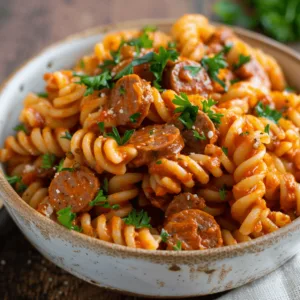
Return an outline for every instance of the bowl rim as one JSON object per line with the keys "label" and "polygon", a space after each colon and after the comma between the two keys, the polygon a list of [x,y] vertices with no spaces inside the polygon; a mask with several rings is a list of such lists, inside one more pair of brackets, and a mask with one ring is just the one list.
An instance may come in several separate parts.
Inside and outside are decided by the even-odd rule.
{"label": "bowl rim", "polygon": [[[87,243],[94,249],[112,251],[115,255],[117,254],[150,259],[169,257],[186,259],[192,257],[206,258],[219,257],[232,257],[247,252],[252,248],[257,246],[259,247],[274,243],[281,236],[288,234],[292,231],[300,230],[300,218],[296,219],[284,227],[280,228],[276,231],[249,241],[233,245],[203,250],[183,251],[161,250],[151,251],[143,249],[132,248],[103,241],[72,230],[69,230],[63,226],[47,218],[39,213],[24,201],[14,190],[7,181],[1,171],[0,174],[0,194],[3,199],[4,206],[10,206],[22,216],[25,218],[31,219],[33,223],[42,223],[45,230],[51,233],[54,232],[60,237],[80,245]],[[46,53],[50,50],[60,46],[70,41],[78,40],[98,34],[104,34],[124,29],[135,28],[140,28],[148,24],[152,24],[159,27],[164,26],[170,26],[177,19],[171,18],[166,19],[143,19],[97,26],[68,36],[44,48],[35,55],[26,61],[12,73],[7,78],[0,86],[0,104],[1,98],[6,88],[8,88],[15,75],[30,65],[32,61]],[[218,26],[225,26],[230,27],[240,36],[257,41],[274,48],[278,51],[290,57],[300,63],[300,55],[294,50],[272,39],[246,29],[241,28],[218,23],[212,23]]]}

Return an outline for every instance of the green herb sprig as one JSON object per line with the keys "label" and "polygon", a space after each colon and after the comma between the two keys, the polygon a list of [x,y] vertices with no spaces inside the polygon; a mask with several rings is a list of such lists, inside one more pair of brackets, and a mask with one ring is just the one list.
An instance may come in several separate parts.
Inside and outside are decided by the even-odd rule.
{"label": "green herb sprig", "polygon": [[216,113],[210,108],[216,104],[216,102],[212,99],[210,98],[207,100],[202,101],[202,109],[204,113],[206,113],[213,123],[217,124],[221,124],[221,118],[225,115],[218,113]]}
{"label": "green herb sprig", "polygon": [[60,223],[61,224],[65,227],[71,230],[74,230],[80,232],[83,230],[78,226],[76,225],[73,225],[73,222],[76,218],[76,213],[74,213],[73,214],[72,209],[71,206],[67,207],[58,211],[57,212],[57,218]]}
{"label": "green herb sprig", "polygon": [[264,105],[262,104],[264,103],[260,102],[256,105],[255,110],[256,112],[259,117],[263,117],[268,119],[274,122],[274,123],[278,123],[281,117],[282,119],[282,115],[279,111],[271,109],[269,105]]}
{"label": "green herb sprig", "polygon": [[119,133],[117,128],[116,127],[112,127],[112,132],[108,133],[105,134],[106,137],[110,137],[114,139],[120,146],[126,144],[128,142],[135,131],[134,129],[130,130],[126,130],[122,138]]}
{"label": "green herb sprig", "polygon": [[147,212],[143,210],[139,211],[139,212],[135,209],[133,209],[129,214],[128,216],[123,219],[126,225],[133,225],[136,229],[145,228],[151,228],[151,226],[150,222],[151,218],[149,217]]}

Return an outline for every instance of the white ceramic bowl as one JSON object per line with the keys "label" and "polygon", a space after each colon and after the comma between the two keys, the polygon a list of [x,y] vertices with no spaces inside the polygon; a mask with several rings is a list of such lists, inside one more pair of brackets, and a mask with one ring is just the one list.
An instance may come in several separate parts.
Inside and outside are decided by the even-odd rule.
{"label": "white ceramic bowl", "polygon": [[[161,297],[175,297],[204,295],[223,291],[237,287],[270,273],[296,254],[300,245],[300,219],[285,227],[273,233],[249,242],[233,246],[201,251],[180,252],[172,251],[156,251],[136,250],[108,243],[68,230],[46,218],[27,205],[13,190],[4,178],[0,174],[0,193],[11,216],[30,242],[48,259],[62,268],[82,279],[99,286],[134,294]],[[13,132],[12,128],[18,123],[18,116],[22,107],[22,100],[29,91],[40,92],[44,88],[43,73],[69,67],[84,54],[91,52],[95,43],[102,39],[103,35],[109,31],[130,28],[140,28],[147,24],[156,24],[161,30],[169,31],[173,20],[145,20],[116,25],[99,27],[71,37],[48,48],[28,62],[13,75],[2,87],[0,94],[0,143],[3,144],[5,137]],[[236,33],[253,46],[259,47],[274,56],[282,66],[290,85],[300,89],[300,56],[291,50],[265,37],[240,29],[235,29]]]}

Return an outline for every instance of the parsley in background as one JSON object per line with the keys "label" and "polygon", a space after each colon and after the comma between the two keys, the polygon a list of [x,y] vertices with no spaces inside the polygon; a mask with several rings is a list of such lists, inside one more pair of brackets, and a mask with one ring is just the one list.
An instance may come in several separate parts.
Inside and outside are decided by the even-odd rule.
{"label": "parsley in background", "polygon": [[253,0],[243,1],[243,5],[235,3],[229,0],[219,0],[214,6],[214,12],[222,22],[233,25],[236,25],[260,31],[281,42],[290,42],[300,40],[300,1],[296,0]]}

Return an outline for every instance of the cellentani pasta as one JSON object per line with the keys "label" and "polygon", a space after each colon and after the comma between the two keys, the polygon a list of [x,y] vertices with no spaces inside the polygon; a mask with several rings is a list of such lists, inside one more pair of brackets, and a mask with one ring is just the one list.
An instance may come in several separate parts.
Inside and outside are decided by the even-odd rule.
{"label": "cellentani pasta", "polygon": [[43,75],[46,83],[44,94],[31,93],[25,98],[16,135],[7,137],[0,153],[0,161],[5,163],[8,181],[24,201],[46,217],[70,229],[106,242],[137,248],[152,250],[201,250],[246,242],[274,231],[288,224],[300,215],[300,96],[287,86],[282,70],[274,58],[240,40],[229,28],[212,26],[205,17],[200,15],[185,15],[175,22],[169,35],[152,26],[147,26],[139,30],[130,30],[108,34],[103,40],[95,45],[94,52],[78,61],[73,70],[61,70]]}

